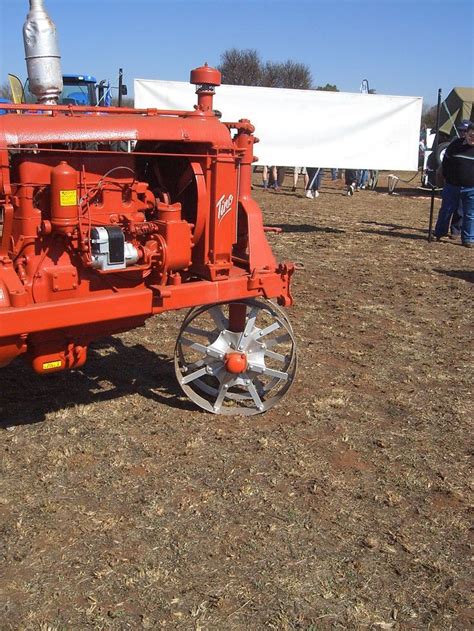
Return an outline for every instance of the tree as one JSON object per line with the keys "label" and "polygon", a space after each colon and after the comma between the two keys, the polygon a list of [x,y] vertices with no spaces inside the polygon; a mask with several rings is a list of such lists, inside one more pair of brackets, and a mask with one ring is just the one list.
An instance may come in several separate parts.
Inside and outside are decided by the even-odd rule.
{"label": "tree", "polygon": [[10,87],[9,83],[5,82],[7,83],[0,84],[0,98],[4,98],[12,100],[11,99],[11,94]]}
{"label": "tree", "polygon": [[280,81],[280,64],[273,62],[266,62],[266,63],[262,70],[261,81],[260,85],[264,87],[282,87],[279,85]]}
{"label": "tree", "polygon": [[265,87],[287,88],[294,89],[311,89],[311,75],[309,69],[303,64],[289,60],[283,63],[277,62],[267,62],[263,68],[262,73],[262,80],[261,85]]}
{"label": "tree", "polygon": [[324,86],[319,86],[315,89],[318,91],[323,91],[338,92],[339,90],[335,84],[330,84],[328,83]]}
{"label": "tree", "polygon": [[221,57],[221,64],[217,67],[221,73],[223,83],[233,85],[244,85],[255,86],[262,85],[262,73],[263,65],[258,53],[255,49],[247,49],[241,50],[234,48],[224,51]]}
{"label": "tree", "polygon": [[304,64],[299,62],[295,62],[291,60],[287,60],[287,61],[278,65],[279,77],[279,87],[297,89],[311,89],[312,85],[312,79],[310,69]]}
{"label": "tree", "polygon": [[421,122],[425,127],[432,128],[436,128],[437,106],[424,105],[422,111]]}
{"label": "tree", "polygon": [[302,89],[310,89],[312,85],[311,72],[305,64],[291,60],[283,62],[276,62],[268,61],[263,63],[256,49],[247,49],[241,50],[233,48],[224,52],[221,56],[221,62],[218,68],[222,75],[223,84],[271,87]]}

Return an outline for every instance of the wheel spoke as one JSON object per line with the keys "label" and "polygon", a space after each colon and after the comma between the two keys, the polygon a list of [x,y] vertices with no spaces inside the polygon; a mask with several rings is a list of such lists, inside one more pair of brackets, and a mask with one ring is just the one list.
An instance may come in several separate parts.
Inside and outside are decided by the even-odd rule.
{"label": "wheel spoke", "polygon": [[220,306],[216,305],[208,310],[208,312],[212,318],[216,325],[220,331],[224,330],[228,328],[228,320],[224,315]]}
{"label": "wheel spoke", "polygon": [[265,389],[264,385],[257,376],[253,379],[253,383],[260,397],[265,396]]}
{"label": "wheel spoke", "polygon": [[279,353],[266,349],[264,351],[264,355],[270,358],[285,364],[286,358],[287,357]]}
{"label": "wheel spoke", "polygon": [[196,335],[201,337],[205,337],[210,341],[214,340],[218,333],[217,329],[213,329],[212,331],[206,331],[203,329],[192,326],[188,326],[186,330],[187,333],[190,334]]}
{"label": "wheel spoke", "polygon": [[244,337],[248,337],[252,331],[255,326],[255,322],[257,318],[258,312],[259,310],[255,307],[253,307],[250,311],[250,312],[247,319],[244,330],[242,332],[241,339]]}
{"label": "wheel spoke", "polygon": [[279,379],[283,381],[287,381],[288,379],[288,374],[285,372],[283,372],[268,368],[263,369],[263,373],[265,376],[272,377]]}
{"label": "wheel spoke", "polygon": [[199,359],[201,360],[197,360],[197,361],[187,365],[186,367],[186,371],[188,374],[190,370],[194,370],[206,365],[206,359]]}
{"label": "wheel spoke", "polygon": [[245,342],[250,339],[250,335],[255,326],[256,319],[259,311],[256,307],[253,307],[250,312],[245,325],[244,329],[239,337],[238,344],[237,348],[240,350],[244,350],[245,346],[246,346]]}
{"label": "wheel spoke", "polygon": [[196,342],[187,338],[181,337],[181,343],[186,346],[196,351],[214,358],[217,359],[222,359],[221,355],[223,354],[216,350],[209,346],[204,345],[198,342]]}
{"label": "wheel spoke", "polygon": [[280,380],[286,381],[288,378],[288,373],[272,369],[260,364],[248,362],[248,368],[250,371],[270,377],[276,378]]}
{"label": "wheel spoke", "polygon": [[231,377],[225,380],[224,380],[219,389],[218,394],[213,407],[215,412],[219,412],[221,408],[223,402],[227,394],[229,388],[234,379]]}
{"label": "wheel spoke", "polygon": [[252,381],[250,381],[250,382],[247,386],[247,388],[258,410],[262,410],[264,406],[262,401]]}
{"label": "wheel spoke", "polygon": [[278,344],[291,341],[291,336],[287,333],[284,334],[267,341],[266,344],[267,349],[268,349],[272,348]]}
{"label": "wheel spoke", "polygon": [[206,374],[207,374],[207,367],[205,366],[201,368],[200,368],[192,373],[187,375],[181,379],[181,384],[186,384]]}
{"label": "wheel spoke", "polygon": [[207,349],[208,347],[203,344],[200,343],[193,340],[191,340],[182,336],[180,340],[181,344],[182,344],[202,353],[205,354],[207,353]]}
{"label": "wheel spoke", "polygon": [[256,336],[257,338],[261,338],[276,330],[281,326],[279,322],[274,322],[274,323],[266,327],[258,332]]}

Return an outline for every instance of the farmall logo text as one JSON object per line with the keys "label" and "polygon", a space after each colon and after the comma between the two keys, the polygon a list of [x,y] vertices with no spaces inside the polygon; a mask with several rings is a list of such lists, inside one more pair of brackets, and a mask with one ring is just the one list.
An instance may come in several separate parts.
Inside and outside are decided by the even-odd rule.
{"label": "farmall logo text", "polygon": [[216,203],[218,221],[221,221],[225,215],[229,213],[232,207],[232,203],[234,198],[231,193],[227,198],[224,193]]}

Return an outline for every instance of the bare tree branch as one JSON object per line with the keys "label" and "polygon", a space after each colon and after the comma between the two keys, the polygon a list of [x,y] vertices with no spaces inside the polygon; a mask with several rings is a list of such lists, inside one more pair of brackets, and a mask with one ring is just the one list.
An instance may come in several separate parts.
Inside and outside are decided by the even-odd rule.
{"label": "bare tree branch", "polygon": [[9,99],[11,100],[12,96],[11,95],[10,87],[9,83],[6,82],[0,85],[0,98],[4,98]]}
{"label": "bare tree branch", "polygon": [[218,67],[222,75],[223,84],[272,87],[302,89],[312,89],[312,79],[310,70],[305,64],[291,60],[282,63],[269,61],[263,63],[255,49],[247,49],[241,50],[234,48],[224,51],[221,57],[221,63]]}

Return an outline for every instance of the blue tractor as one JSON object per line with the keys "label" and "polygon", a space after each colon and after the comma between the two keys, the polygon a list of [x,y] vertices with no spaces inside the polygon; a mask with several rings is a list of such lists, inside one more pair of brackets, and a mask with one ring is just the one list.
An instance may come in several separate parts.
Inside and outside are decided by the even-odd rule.
{"label": "blue tractor", "polygon": [[[103,80],[98,83],[95,77],[85,74],[66,74],[62,76],[63,82],[63,88],[58,104],[88,106],[98,106],[107,107],[112,105],[112,88],[107,80]],[[13,101],[16,103],[35,103],[36,99],[29,89],[29,83],[28,78],[23,86],[21,80],[14,75],[9,74],[10,87],[13,95]],[[122,96],[127,95],[127,88],[123,81],[123,71],[119,68],[118,101],[119,108],[122,103]]]}
{"label": "blue tractor", "polygon": [[[60,104],[87,105],[107,107],[112,106],[112,89],[110,85],[107,81],[103,80],[98,83],[94,77],[90,75],[79,75],[67,74],[63,76],[63,90],[60,99]],[[118,103],[119,108],[122,103],[122,96],[127,95],[127,87],[123,82],[123,71],[119,68]]]}
{"label": "blue tractor", "polygon": [[7,110],[1,108],[1,104],[3,103],[7,104],[11,104],[12,101],[8,99],[4,98],[0,98],[0,115],[3,115],[7,113]]}
{"label": "blue tractor", "polygon": [[[98,95],[98,90],[96,78],[90,75],[78,75],[68,74],[63,76],[63,90],[59,100],[59,104],[83,105],[97,105],[99,100]],[[111,102],[109,88],[103,92],[101,105],[109,106]]]}

